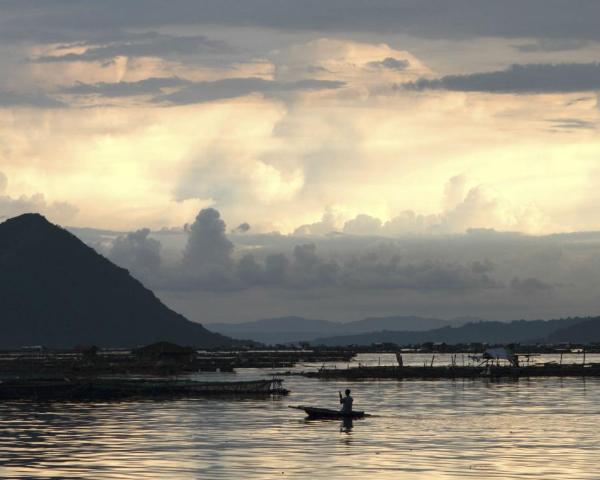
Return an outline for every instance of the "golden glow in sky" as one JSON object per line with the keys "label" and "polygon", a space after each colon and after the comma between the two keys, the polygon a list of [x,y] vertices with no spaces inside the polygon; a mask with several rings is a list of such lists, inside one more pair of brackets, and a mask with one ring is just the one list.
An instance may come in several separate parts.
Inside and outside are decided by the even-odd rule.
{"label": "golden glow in sky", "polygon": [[[99,42],[86,46],[57,43],[21,46],[21,54],[25,60],[8,80],[11,90],[25,96],[37,91],[37,101],[0,105],[0,170],[6,178],[2,208],[8,216],[32,204],[32,196],[43,194],[36,207],[60,223],[118,229],[178,226],[193,219],[200,207],[217,207],[232,225],[248,220],[256,231],[292,232],[300,225],[320,222],[324,214],[334,231],[361,213],[388,222],[410,210],[430,225],[444,221],[444,231],[457,232],[479,227],[535,233],[598,229],[600,222],[587,213],[598,197],[593,183],[597,179],[600,138],[597,134],[599,111],[594,91],[538,92],[459,91],[449,88],[411,88],[417,81],[443,78],[447,71],[436,70],[440,53],[420,58],[397,38],[387,42],[352,40],[350,33],[332,38],[286,39],[282,46],[273,45],[230,62],[214,62],[218,55],[189,62],[148,52],[130,57],[117,51],[108,59],[85,58],[85,54],[106,44]],[[451,199],[445,193],[456,176]],[[482,60],[474,59],[469,67],[474,70]],[[421,228],[406,226],[396,234]]]}

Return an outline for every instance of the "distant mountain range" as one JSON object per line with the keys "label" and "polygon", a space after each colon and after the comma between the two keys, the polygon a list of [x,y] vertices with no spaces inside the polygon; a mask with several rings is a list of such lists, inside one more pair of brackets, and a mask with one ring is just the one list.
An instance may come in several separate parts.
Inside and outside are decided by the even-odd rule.
{"label": "distant mountain range", "polygon": [[450,320],[412,316],[371,317],[360,320],[345,323],[322,320],[311,319],[295,316],[264,319],[240,323],[212,323],[206,325],[210,330],[239,339],[248,339],[268,344],[279,344],[313,340],[324,337],[353,335],[386,330],[420,332],[443,327],[456,326],[472,321],[480,321],[481,319],[473,317],[460,317]]}
{"label": "distant mountain range", "polygon": [[222,335],[213,333],[169,309],[149,290],[122,268],[115,265],[67,231],[50,223],[42,215],[26,214],[0,223],[0,348],[12,348],[27,345],[43,345],[51,347],[70,347],[95,344],[99,346],[130,347],[162,340],[198,347],[225,346],[240,343]]}
{"label": "distant mountain range", "polygon": [[448,326],[423,332],[411,331],[379,331],[355,335],[324,337],[313,340],[310,344],[319,345],[337,346],[346,345],[369,345],[375,343],[394,343],[400,345],[420,344],[428,342],[454,344],[479,342],[494,344],[523,343],[533,342],[548,343],[561,343],[565,342],[580,343],[600,342],[600,317],[593,318],[572,318],[553,320],[521,320],[509,322],[485,321],[468,323],[458,327],[452,327]]}
{"label": "distant mountain range", "polygon": [[306,341],[313,345],[339,346],[354,345],[370,345],[376,343],[395,343],[399,345],[421,344],[427,342],[455,344],[476,342],[498,344],[535,342],[554,343],[581,343],[600,342],[600,318],[571,318],[552,320],[520,320],[509,322],[487,321],[472,317],[461,317],[450,320],[412,316],[374,317],[346,323],[319,320],[290,316],[233,324],[218,323],[206,325],[212,330],[237,338],[245,338],[268,344],[291,343]]}

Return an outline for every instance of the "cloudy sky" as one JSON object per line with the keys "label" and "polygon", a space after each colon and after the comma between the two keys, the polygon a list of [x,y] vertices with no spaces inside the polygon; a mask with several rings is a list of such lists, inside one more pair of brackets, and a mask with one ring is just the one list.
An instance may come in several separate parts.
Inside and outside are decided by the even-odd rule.
{"label": "cloudy sky", "polygon": [[238,320],[290,314],[345,320],[370,315],[413,313],[447,317],[470,314],[491,318],[534,318],[597,313],[600,304],[598,272],[600,236],[592,232],[600,230],[600,109],[600,3],[593,0],[507,0],[500,2],[425,0],[243,0],[103,0],[1,0],[0,11],[0,218],[36,210],[59,224],[68,225],[99,250],[140,277],[170,305],[198,321]]}

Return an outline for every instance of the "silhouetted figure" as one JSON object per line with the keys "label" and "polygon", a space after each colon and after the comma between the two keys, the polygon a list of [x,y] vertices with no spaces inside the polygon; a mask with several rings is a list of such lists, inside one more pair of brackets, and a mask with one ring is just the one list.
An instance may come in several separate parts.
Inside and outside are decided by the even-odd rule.
{"label": "silhouetted figure", "polygon": [[350,395],[351,391],[350,389],[346,389],[345,392],[345,396],[342,396],[341,392],[339,392],[340,404],[342,404],[340,411],[343,414],[348,414],[352,412],[353,399]]}

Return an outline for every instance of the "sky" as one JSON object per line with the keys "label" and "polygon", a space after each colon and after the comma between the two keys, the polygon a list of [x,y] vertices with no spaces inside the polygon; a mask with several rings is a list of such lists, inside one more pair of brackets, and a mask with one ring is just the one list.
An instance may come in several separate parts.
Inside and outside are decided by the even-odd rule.
{"label": "sky", "polygon": [[600,3],[593,0],[506,0],[502,2],[423,0],[243,0],[131,0],[127,2],[112,0],[0,0],[0,218],[36,210],[77,234],[115,262],[127,267],[170,306],[199,322],[238,321],[291,314],[344,321],[375,315],[418,314],[443,317],[474,315],[492,319],[541,318],[595,314],[600,306],[595,269],[600,255],[600,219],[596,212],[600,197]]}

